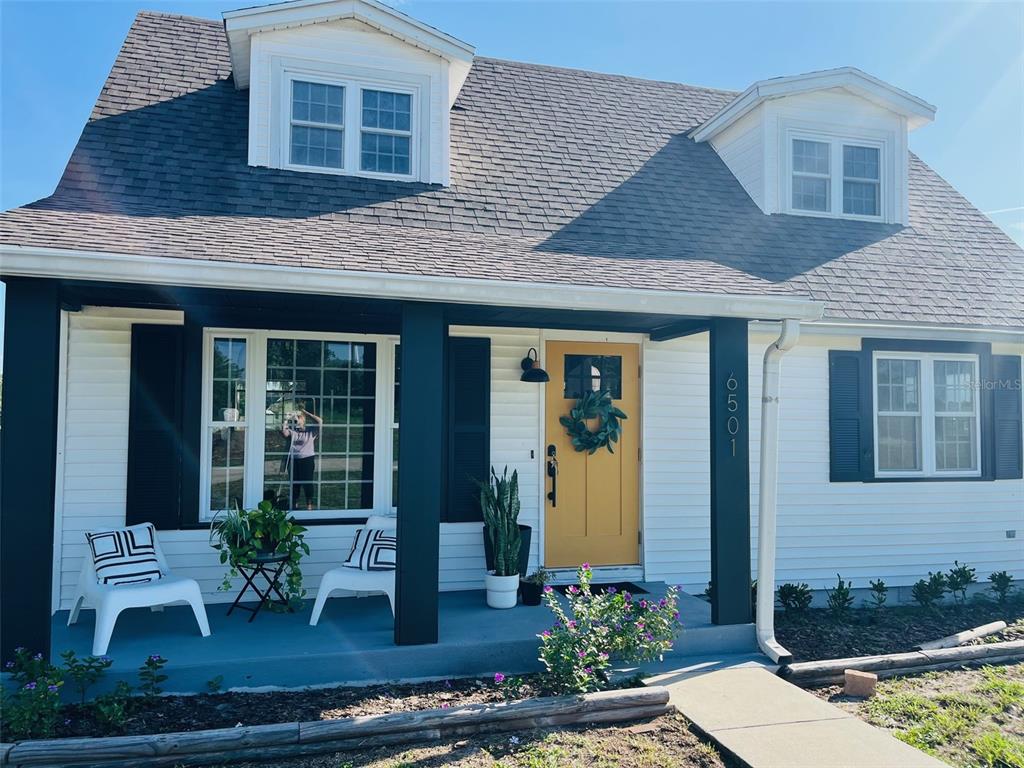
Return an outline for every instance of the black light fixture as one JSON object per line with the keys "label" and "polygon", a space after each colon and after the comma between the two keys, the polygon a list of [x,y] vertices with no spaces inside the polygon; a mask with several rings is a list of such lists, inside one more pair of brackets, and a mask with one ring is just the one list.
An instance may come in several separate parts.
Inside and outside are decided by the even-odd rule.
{"label": "black light fixture", "polygon": [[539,362],[537,350],[531,347],[527,355],[522,359],[521,366],[524,372],[521,377],[521,381],[525,382],[540,383],[545,383],[549,381],[549,375],[541,366]]}

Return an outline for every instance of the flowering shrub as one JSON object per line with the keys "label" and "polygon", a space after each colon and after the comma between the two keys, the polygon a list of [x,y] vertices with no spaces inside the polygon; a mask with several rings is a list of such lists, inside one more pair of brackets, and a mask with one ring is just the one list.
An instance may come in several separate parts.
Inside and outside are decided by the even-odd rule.
{"label": "flowering shrub", "polygon": [[60,690],[63,684],[63,672],[46,661],[41,653],[33,654],[22,647],[15,650],[15,658],[4,666],[18,687],[11,693],[1,690],[0,709],[3,713],[3,740],[51,737],[54,733],[58,722],[60,703]]}
{"label": "flowering shrub", "polygon": [[681,628],[677,606],[677,588],[671,586],[662,599],[636,599],[628,592],[619,592],[612,587],[605,592],[595,594],[591,589],[592,571],[586,562],[577,572],[578,584],[568,588],[568,613],[550,586],[545,587],[545,601],[555,617],[554,627],[541,633],[540,659],[546,669],[546,685],[554,691],[563,693],[595,691],[607,686],[609,669],[613,660],[631,663],[637,663],[659,659],[671,648]]}

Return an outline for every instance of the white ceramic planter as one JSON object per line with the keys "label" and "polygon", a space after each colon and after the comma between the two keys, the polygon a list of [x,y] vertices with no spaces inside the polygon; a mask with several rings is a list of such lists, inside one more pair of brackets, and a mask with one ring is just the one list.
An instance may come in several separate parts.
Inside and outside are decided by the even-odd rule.
{"label": "white ceramic planter", "polygon": [[517,596],[520,577],[518,573],[511,576],[497,576],[489,571],[485,576],[486,598],[488,607],[499,609],[507,609],[514,608],[517,603]]}

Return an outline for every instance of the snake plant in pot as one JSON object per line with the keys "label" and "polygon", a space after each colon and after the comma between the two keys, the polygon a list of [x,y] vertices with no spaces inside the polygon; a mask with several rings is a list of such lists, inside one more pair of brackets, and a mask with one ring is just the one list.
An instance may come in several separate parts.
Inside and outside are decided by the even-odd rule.
{"label": "snake plant in pot", "polygon": [[488,483],[477,482],[481,490],[480,501],[485,527],[485,533],[490,542],[494,557],[494,569],[486,574],[485,579],[488,605],[493,608],[513,608],[516,604],[520,577],[519,568],[520,534],[518,519],[520,508],[517,470],[509,478],[506,466],[500,479],[492,467]]}

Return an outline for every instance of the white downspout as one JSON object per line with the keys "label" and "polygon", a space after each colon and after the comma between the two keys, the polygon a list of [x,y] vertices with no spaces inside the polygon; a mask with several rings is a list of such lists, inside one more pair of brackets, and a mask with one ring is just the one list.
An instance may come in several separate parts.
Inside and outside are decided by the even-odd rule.
{"label": "white downspout", "polygon": [[758,521],[758,582],[756,612],[756,633],[759,648],[776,663],[784,664],[792,661],[792,655],[775,639],[774,622],[776,538],[777,524],[778,424],[781,357],[796,345],[800,334],[799,320],[785,319],[780,336],[765,352],[763,366],[761,423],[760,430]]}

